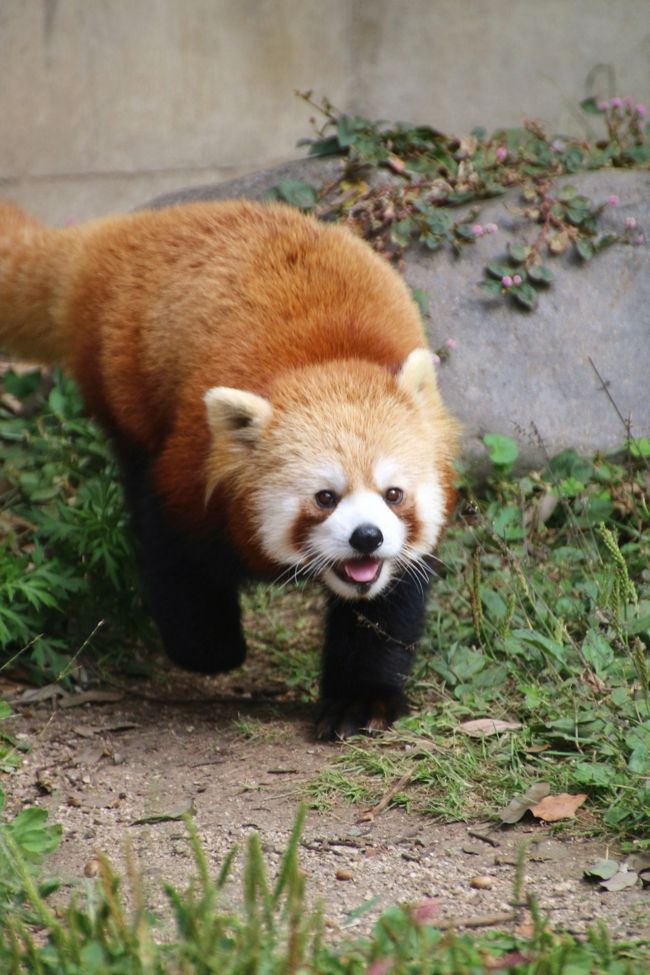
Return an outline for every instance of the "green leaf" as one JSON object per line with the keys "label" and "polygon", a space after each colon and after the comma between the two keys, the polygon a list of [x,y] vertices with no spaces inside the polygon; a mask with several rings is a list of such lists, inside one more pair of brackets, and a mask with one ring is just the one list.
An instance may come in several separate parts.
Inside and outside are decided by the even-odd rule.
{"label": "green leaf", "polygon": [[312,209],[315,205],[318,198],[316,189],[310,184],[304,181],[287,179],[288,180],[282,180],[274,187],[272,187],[267,195],[272,198],[282,200],[299,209],[305,211]]}
{"label": "green leaf", "polygon": [[516,301],[527,309],[532,310],[537,306],[538,300],[538,294],[534,287],[526,282],[510,289],[510,293]]}
{"label": "green leaf", "polygon": [[571,476],[560,481],[558,485],[552,489],[552,493],[559,495],[561,497],[573,498],[578,496],[585,491],[585,484],[575,477]]}
{"label": "green leaf", "polygon": [[530,247],[519,243],[509,243],[507,249],[512,261],[518,264],[524,262],[530,254]]}
{"label": "green leaf", "polygon": [[575,450],[569,448],[553,456],[550,460],[544,473],[545,479],[561,481],[566,478],[575,478],[585,484],[592,480],[594,473],[593,465],[588,461],[580,456]]}
{"label": "green leaf", "polygon": [[25,399],[37,390],[41,379],[41,374],[40,370],[36,370],[20,374],[16,373],[13,369],[9,369],[4,375],[3,380],[4,387],[7,392],[21,400]]}
{"label": "green leaf", "polygon": [[410,217],[396,222],[391,226],[390,233],[391,241],[401,247],[407,247],[411,242],[416,226],[414,222]]}
{"label": "green leaf", "polygon": [[557,199],[562,202],[568,202],[572,200],[576,196],[578,191],[576,187],[572,185],[567,185],[560,190],[557,195]]}
{"label": "green leaf", "polygon": [[614,652],[610,644],[601,634],[591,628],[585,637],[581,648],[582,654],[585,659],[590,665],[598,676],[604,675],[609,669],[615,658]]}
{"label": "green leaf", "polygon": [[517,443],[509,436],[496,433],[490,433],[483,436],[483,441],[487,449],[490,460],[496,466],[507,466],[513,464],[517,458],[519,453],[519,449]]}
{"label": "green leaf", "polygon": [[578,762],[575,766],[574,771],[574,779],[578,784],[600,788],[604,788],[610,786],[613,782],[615,775],[614,769],[611,766],[601,763]]}
{"label": "green leaf", "polygon": [[[343,148],[340,144],[336,136],[326,138],[312,141],[308,152],[308,156],[320,157],[330,155],[340,155]],[[299,145],[303,144],[303,140],[300,140]]]}
{"label": "green leaf", "polygon": [[650,438],[637,438],[631,441],[630,439],[629,448],[630,455],[635,458],[650,457]]}
{"label": "green leaf", "polygon": [[596,115],[603,115],[604,111],[598,107],[598,103],[596,97],[590,97],[580,101],[580,106],[585,113]]}
{"label": "green leaf", "polygon": [[538,283],[545,284],[551,283],[554,279],[554,274],[547,266],[539,264],[538,265],[534,265],[528,268],[528,277],[532,280]]}
{"label": "green leaf", "polygon": [[429,317],[429,309],[430,305],[428,292],[420,288],[412,288],[411,290],[412,296],[418,307],[423,318]]}
{"label": "green leaf", "polygon": [[595,252],[599,252],[608,247],[616,243],[619,239],[618,234],[606,233],[599,237],[593,242],[594,250]]}
{"label": "green leaf", "polygon": [[513,635],[525,643],[529,643],[540,648],[542,651],[546,651],[556,663],[564,666],[567,653],[564,646],[534,630],[518,629],[513,631]]}
{"label": "green leaf", "polygon": [[503,291],[503,287],[499,281],[495,280],[486,280],[479,282],[479,285],[487,294],[493,297],[500,297]]}
{"label": "green leaf", "polygon": [[619,869],[619,862],[611,859],[601,859],[583,871],[586,879],[601,880],[606,880],[615,875]]}
{"label": "green leaf", "polygon": [[506,275],[512,276],[512,269],[510,265],[497,262],[494,262],[486,266],[488,274],[500,281]]}
{"label": "green leaf", "polygon": [[586,261],[592,258],[595,252],[592,242],[588,239],[582,237],[578,237],[575,243],[576,251],[581,258]]}
{"label": "green leaf", "polygon": [[586,210],[581,208],[575,208],[571,205],[567,211],[566,217],[568,221],[575,226],[580,226],[585,220],[588,214]]}

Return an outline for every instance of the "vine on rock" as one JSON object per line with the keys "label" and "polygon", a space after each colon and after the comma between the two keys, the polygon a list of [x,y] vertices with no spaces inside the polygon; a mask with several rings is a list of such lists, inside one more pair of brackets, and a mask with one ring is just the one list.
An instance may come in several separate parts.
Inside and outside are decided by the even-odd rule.
{"label": "vine on rock", "polygon": [[315,213],[319,218],[344,222],[402,270],[406,248],[416,243],[432,251],[447,246],[458,256],[478,239],[499,229],[495,223],[479,224],[479,206],[472,206],[455,220],[454,208],[499,196],[516,187],[521,189],[521,205],[511,210],[539,228],[531,245],[510,241],[504,260],[488,264],[481,287],[491,297],[508,299],[529,310],[537,305],[539,294],[553,282],[554,274],[545,260],[572,250],[582,263],[614,244],[640,245],[646,238],[635,217],[628,217],[620,233],[602,230],[601,214],[621,201],[614,195],[603,201],[593,201],[570,185],[555,189],[555,178],[585,171],[612,168],[650,168],[650,124],[646,122],[646,106],[628,97],[599,102],[591,98],[580,103],[584,113],[599,116],[605,130],[600,137],[588,138],[549,136],[537,122],[526,119],[521,127],[498,130],[489,137],[483,128],[475,128],[469,137],[448,136],[429,126],[374,121],[340,112],[326,99],[314,101],[311,92],[298,93],[321,117],[311,119],[317,134],[298,143],[309,147],[309,156],[341,155],[345,159],[338,178],[318,188],[299,180],[285,180],[272,190],[273,196]]}

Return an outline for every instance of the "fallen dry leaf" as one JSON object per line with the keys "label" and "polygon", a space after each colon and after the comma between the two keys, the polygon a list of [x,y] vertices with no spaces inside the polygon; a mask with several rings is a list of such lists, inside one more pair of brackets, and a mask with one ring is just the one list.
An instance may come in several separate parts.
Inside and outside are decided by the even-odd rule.
{"label": "fallen dry leaf", "polygon": [[587,794],[573,794],[562,793],[557,795],[548,795],[535,805],[530,807],[531,813],[536,817],[548,822],[553,822],[568,818],[574,817],[577,809],[580,806],[586,801]]}
{"label": "fallen dry leaf", "polygon": [[499,816],[502,822],[512,824],[520,820],[523,816],[533,805],[537,803],[550,792],[550,784],[543,782],[534,784],[521,796],[517,796],[512,799],[508,806],[499,811]]}
{"label": "fallen dry leaf", "polygon": [[482,737],[491,736],[505,731],[521,729],[522,725],[517,722],[510,722],[497,719],[486,718],[482,718],[464,722],[459,725],[460,730],[472,737]]}
{"label": "fallen dry leaf", "polygon": [[600,887],[605,889],[611,892],[618,891],[634,886],[637,882],[638,876],[636,872],[623,868],[609,879],[600,882]]}

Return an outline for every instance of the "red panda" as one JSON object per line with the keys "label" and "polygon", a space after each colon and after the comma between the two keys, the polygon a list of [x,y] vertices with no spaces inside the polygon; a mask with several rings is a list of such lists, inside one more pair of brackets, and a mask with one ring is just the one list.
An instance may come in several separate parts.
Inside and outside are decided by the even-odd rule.
{"label": "red panda", "polygon": [[64,229],[47,228],[10,203],[0,204],[0,345],[28,358],[61,362],[78,381],[88,407],[110,436],[120,466],[135,535],[145,597],[169,657],[180,666],[209,674],[240,666],[246,653],[237,590],[246,578],[311,577],[322,581],[329,595],[317,733],[324,739],[383,729],[407,709],[404,691],[414,645],[422,632],[429,570],[423,560],[437,543],[453,500],[451,465],[456,447],[456,425],[443,405],[417,307],[401,277],[365,243],[343,227],[323,224],[284,205],[234,201],[190,204],[111,217]]}

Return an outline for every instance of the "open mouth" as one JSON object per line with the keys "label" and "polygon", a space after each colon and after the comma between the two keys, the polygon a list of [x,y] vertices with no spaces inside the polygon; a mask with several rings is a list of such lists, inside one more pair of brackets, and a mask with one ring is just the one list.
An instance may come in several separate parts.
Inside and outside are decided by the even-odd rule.
{"label": "open mouth", "polygon": [[382,561],[375,558],[367,557],[345,560],[332,568],[335,573],[342,581],[347,583],[362,587],[372,585],[379,577],[382,567]]}

